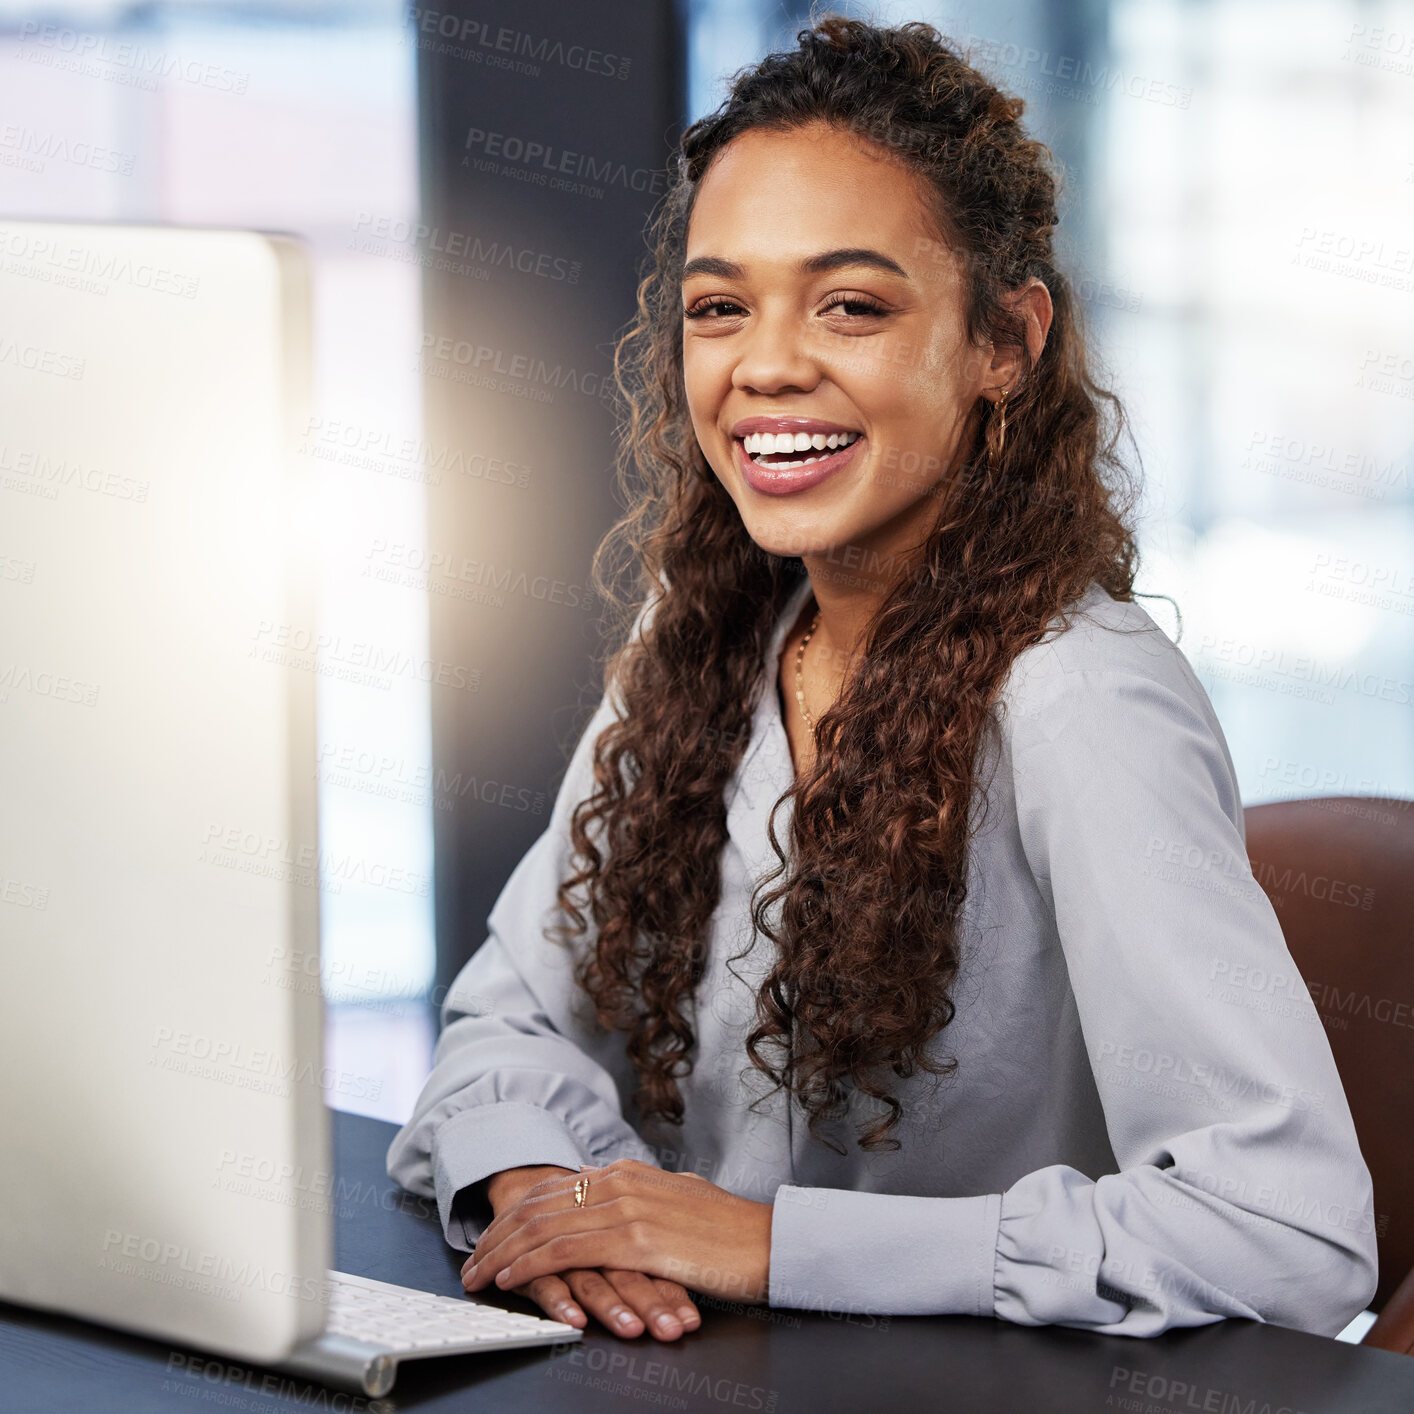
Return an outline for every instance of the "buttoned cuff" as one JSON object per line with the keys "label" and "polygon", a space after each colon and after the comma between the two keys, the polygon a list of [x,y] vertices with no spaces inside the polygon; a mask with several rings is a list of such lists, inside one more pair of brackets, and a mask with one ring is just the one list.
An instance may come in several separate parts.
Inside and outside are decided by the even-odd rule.
{"label": "buttoned cuff", "polygon": [[[529,1165],[556,1165],[576,1172],[587,1161],[565,1124],[548,1110],[513,1100],[472,1106],[451,1116],[437,1128],[431,1146],[433,1181],[444,1235],[450,1247],[470,1252],[480,1231],[490,1222],[492,1214],[481,1181],[505,1169]],[[472,1188],[457,1202],[459,1192]]]}
{"label": "buttoned cuff", "polygon": [[1001,1194],[945,1198],[895,1195],[781,1185],[773,1201],[769,1282],[769,1306],[876,1314],[958,1314],[993,1317],[996,1253],[1001,1211]]}

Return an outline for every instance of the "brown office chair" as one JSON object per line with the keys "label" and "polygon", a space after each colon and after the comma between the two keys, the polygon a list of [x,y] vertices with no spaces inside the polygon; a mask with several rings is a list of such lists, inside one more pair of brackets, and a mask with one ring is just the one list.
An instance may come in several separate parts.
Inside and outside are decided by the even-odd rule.
{"label": "brown office chair", "polygon": [[1321,1015],[1350,1106],[1361,1149],[1372,1175],[1380,1273],[1371,1308],[1380,1314],[1361,1343],[1414,1356],[1414,937],[1414,801],[1365,797],[1327,797],[1251,806],[1244,811],[1248,851],[1253,872],[1274,906],[1289,949]]}

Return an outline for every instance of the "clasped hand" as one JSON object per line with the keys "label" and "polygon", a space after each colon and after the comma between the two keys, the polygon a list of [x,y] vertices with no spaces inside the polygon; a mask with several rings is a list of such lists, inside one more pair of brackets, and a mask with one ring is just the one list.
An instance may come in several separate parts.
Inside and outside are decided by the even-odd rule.
{"label": "clasped hand", "polygon": [[[519,1289],[551,1276],[604,1268],[606,1274],[639,1274],[750,1305],[767,1301],[772,1206],[737,1196],[693,1173],[671,1173],[635,1160],[619,1160],[607,1166],[556,1175],[534,1185],[492,1219],[462,1269],[463,1286],[470,1293],[485,1288]],[[584,1206],[574,1206],[577,1180],[588,1179]],[[638,1335],[637,1322],[624,1322],[616,1334]]]}

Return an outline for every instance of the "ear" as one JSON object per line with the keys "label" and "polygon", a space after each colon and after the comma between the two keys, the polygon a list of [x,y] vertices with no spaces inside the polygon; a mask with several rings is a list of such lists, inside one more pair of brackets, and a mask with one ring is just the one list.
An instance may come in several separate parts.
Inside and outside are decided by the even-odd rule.
{"label": "ear", "polygon": [[[1007,305],[1024,318],[1026,327],[1026,345],[1034,366],[1044,348],[1054,313],[1052,300],[1044,282],[1033,276],[1018,290],[1011,292],[1006,298]],[[1014,392],[1021,365],[1020,350],[1011,346],[994,346],[988,370],[987,391],[999,391],[1004,387]]]}

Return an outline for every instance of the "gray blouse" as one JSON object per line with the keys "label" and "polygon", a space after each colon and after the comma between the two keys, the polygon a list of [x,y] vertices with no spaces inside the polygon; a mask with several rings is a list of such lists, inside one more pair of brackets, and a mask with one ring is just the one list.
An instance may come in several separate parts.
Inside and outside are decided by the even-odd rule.
{"label": "gray blouse", "polygon": [[[489,916],[489,935],[448,991],[432,1073],[388,1153],[388,1175],[409,1191],[436,1199],[448,1244],[468,1252],[490,1215],[477,1183],[498,1170],[527,1164],[602,1165],[624,1156],[702,1175],[737,1194],[771,1204],[770,1305],[878,1314],[958,1313],[1140,1336],[1237,1315],[1333,1336],[1369,1303],[1378,1279],[1372,1188],[1325,1032],[1246,854],[1242,807],[1230,754],[1210,701],[1184,656],[1139,604],[1117,601],[1093,583],[1073,619],[1016,657],[1001,696],[999,745],[982,762],[987,824],[971,841],[953,1022],[933,1041],[934,1053],[959,1060],[955,1075],[893,1082],[905,1109],[897,1151],[866,1154],[850,1139],[843,1157],[808,1135],[802,1110],[780,1092],[749,1110],[770,1087],[743,1052],[769,940],[726,969],[750,938],[750,891],[777,862],[765,832],[771,805],[790,787],[794,771],[775,687],[780,650],[811,589],[804,579],[778,620],[743,760],[728,786],[721,900],[695,1018],[699,1046],[692,1075],[679,1080],[687,1116],[668,1144],[648,1145],[638,1131],[624,1034],[598,1032],[562,947],[542,937],[568,864],[568,816],[592,786],[592,744],[616,707],[607,693],[576,747],[546,829],[512,873]],[[777,814],[777,837],[788,842],[790,803]]]}

